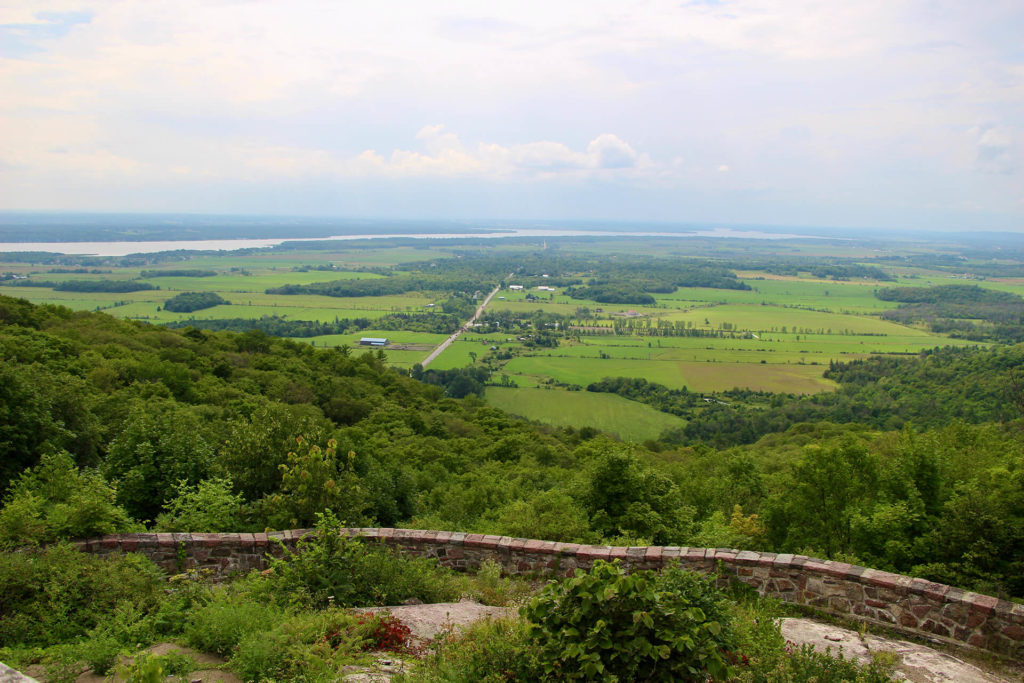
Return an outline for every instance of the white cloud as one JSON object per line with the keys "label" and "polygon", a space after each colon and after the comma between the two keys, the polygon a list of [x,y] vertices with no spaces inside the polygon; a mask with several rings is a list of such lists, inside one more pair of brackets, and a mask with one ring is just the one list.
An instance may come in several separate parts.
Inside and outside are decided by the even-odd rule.
{"label": "white cloud", "polygon": [[[288,201],[275,179],[486,180],[498,196],[501,183],[551,182],[553,195],[566,184],[593,178],[645,189],[686,188],[714,202],[713,190],[749,191],[796,203],[809,192],[841,206],[916,201],[939,195],[981,211],[1021,213],[1019,173],[1024,125],[1024,68],[1017,49],[1024,29],[1024,6],[1011,0],[987,3],[935,3],[930,0],[868,0],[834,4],[815,0],[732,0],[707,4],[656,0],[626,6],[616,0],[520,0],[514,3],[443,2],[335,3],[316,0],[180,0],[170,4],[143,0],[0,0],[0,40],[10,36],[17,48],[0,50],[0,201],[43,209],[72,176],[114,206],[122,195],[112,178],[135,186],[201,177],[226,184],[262,183]],[[977,121],[998,122],[964,135]],[[663,199],[666,214],[677,209],[673,199]],[[732,198],[717,205],[732,210]]]}
{"label": "white cloud", "polygon": [[589,144],[587,149],[589,154],[598,168],[611,169],[629,168],[635,166],[637,162],[637,154],[632,147],[613,134],[602,134],[596,138]]}
{"label": "white cloud", "polygon": [[1000,174],[1011,174],[1016,172],[1020,161],[1018,157],[1018,147],[1010,130],[1004,127],[996,126],[986,126],[973,128],[972,132],[976,137],[976,166],[981,172]]}
{"label": "white cloud", "polygon": [[270,175],[296,176],[381,177],[455,177],[526,180],[564,175],[580,177],[653,171],[648,157],[637,154],[630,145],[612,134],[601,134],[588,144],[585,152],[575,151],[562,142],[538,141],[507,146],[482,142],[468,149],[455,133],[445,131],[444,126],[437,124],[423,127],[414,137],[423,144],[423,150],[396,149],[386,153],[370,149],[352,157],[334,156],[323,150],[278,147],[244,151],[244,165],[249,169]]}

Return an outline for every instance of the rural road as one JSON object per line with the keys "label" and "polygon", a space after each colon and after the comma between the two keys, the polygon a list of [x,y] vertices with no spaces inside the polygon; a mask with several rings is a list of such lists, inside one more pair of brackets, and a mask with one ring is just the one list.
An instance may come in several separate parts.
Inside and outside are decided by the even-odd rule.
{"label": "rural road", "polygon": [[[501,288],[500,284],[492,291],[491,291],[476,310],[473,316],[456,331],[445,340],[436,348],[422,361],[421,366],[425,368],[450,345],[477,320],[491,300]],[[515,273],[510,273],[508,279],[512,278]]]}

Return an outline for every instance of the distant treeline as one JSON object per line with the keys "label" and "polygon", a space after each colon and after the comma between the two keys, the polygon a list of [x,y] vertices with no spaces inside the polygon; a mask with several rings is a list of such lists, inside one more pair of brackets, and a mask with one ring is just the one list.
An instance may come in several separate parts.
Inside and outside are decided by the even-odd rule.
{"label": "distant treeline", "polygon": [[473,292],[494,289],[498,280],[489,280],[483,277],[475,278],[449,278],[441,276],[415,274],[417,275],[395,275],[383,278],[338,280],[330,282],[301,285],[286,285],[266,290],[266,294],[295,295],[310,294],[337,297],[368,297],[394,295],[415,291]]}
{"label": "distant treeline", "polygon": [[142,270],[139,275],[143,278],[172,277],[208,277],[217,275],[217,272],[213,270],[193,269],[174,269],[170,270]]}
{"label": "distant treeline", "polygon": [[191,327],[214,331],[224,330],[238,332],[257,330],[265,334],[280,337],[305,338],[361,331],[365,329],[397,330],[443,334],[451,334],[464,322],[459,316],[441,313],[429,314],[407,313],[393,313],[374,319],[368,318],[336,319],[332,322],[325,322],[301,320],[290,320],[277,316],[266,316],[256,319],[241,318],[179,321],[168,323],[166,327],[175,328]]}
{"label": "distant treeline", "polygon": [[646,305],[655,305],[656,301],[653,296],[643,291],[635,284],[623,282],[618,283],[598,284],[579,287],[570,287],[564,291],[567,295],[575,299],[596,301],[600,303]]}
{"label": "distant treeline", "polygon": [[[883,312],[883,318],[903,323],[926,322],[932,331],[956,337],[980,341],[995,341],[1009,343],[1024,341],[1024,299],[1012,293],[993,290],[973,285],[946,285],[930,287],[900,287],[880,289],[875,293],[880,300],[901,302],[899,308]],[[987,324],[977,324],[971,321],[982,321]]]}
{"label": "distant treeline", "polygon": [[226,305],[231,303],[219,295],[213,292],[184,292],[166,301],[164,305],[165,310],[174,312],[187,313],[212,307],[219,305]]}
{"label": "distant treeline", "polygon": [[[890,255],[875,257],[872,261],[903,266],[923,268],[957,274],[968,274],[978,277],[1017,277],[1024,276],[1024,265],[1020,261],[1024,259],[1024,249],[1018,247],[1002,249],[967,249],[961,254],[918,254],[906,256]],[[1014,263],[1008,262],[1013,260],[1019,261]]]}
{"label": "distant treeline", "polygon": [[894,277],[876,265],[868,265],[849,259],[842,259],[827,257],[787,256],[763,256],[754,254],[725,258],[720,264],[723,267],[748,271],[755,270],[783,276],[797,276],[803,273],[807,273],[817,278],[843,281],[857,278],[884,281],[893,281]]}
{"label": "distant treeline", "polygon": [[99,293],[121,293],[159,289],[158,286],[136,280],[74,280],[58,282],[29,279],[22,279],[9,282],[10,286],[31,287],[44,287],[51,288],[57,291]]}
{"label": "distant treeline", "polygon": [[588,386],[587,391],[615,393],[689,420],[686,426],[663,435],[662,439],[669,443],[692,445],[702,443],[721,448],[754,442],[766,434],[782,432],[797,424],[813,422],[858,423],[881,429],[899,429],[910,422],[919,427],[940,427],[958,419],[970,423],[1005,421],[1019,416],[1015,395],[1013,369],[1024,365],[1024,345],[986,349],[949,347],[927,351],[912,357],[879,356],[849,363],[832,363],[824,376],[839,383],[837,391],[805,396],[766,393],[738,389],[718,394],[701,395],[699,399],[684,390],[672,390],[655,383],[625,378],[608,378]]}
{"label": "distant treeline", "polygon": [[[427,272],[457,274],[478,273],[506,280],[511,273],[513,278],[508,282],[528,286],[540,284],[567,287],[582,284],[584,278],[590,278],[587,287],[607,287],[625,292],[670,293],[681,287],[707,287],[723,289],[751,289],[728,268],[711,260],[664,259],[642,256],[620,255],[613,260],[604,257],[545,251],[537,252],[519,252],[503,255],[466,251],[457,254],[456,258],[416,262],[404,264],[400,268],[420,270]],[[636,303],[631,300],[617,303]]]}

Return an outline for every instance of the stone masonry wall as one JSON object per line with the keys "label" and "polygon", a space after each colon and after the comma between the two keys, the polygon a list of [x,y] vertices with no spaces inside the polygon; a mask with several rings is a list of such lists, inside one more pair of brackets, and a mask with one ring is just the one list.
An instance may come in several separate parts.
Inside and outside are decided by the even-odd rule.
{"label": "stone masonry wall", "polygon": [[[761,593],[791,603],[809,606],[828,613],[884,625],[911,634],[939,639],[1024,659],[1024,606],[932,582],[842,563],[795,555],[721,549],[674,547],[622,547],[596,546],[452,532],[377,528],[345,529],[350,536],[358,535],[388,545],[411,555],[436,558],[441,565],[460,570],[477,568],[487,558],[499,563],[506,574],[570,576],[578,569],[589,569],[596,560],[619,560],[626,569],[658,569],[670,562],[679,562],[683,567],[704,573],[716,571],[748,584]],[[253,534],[133,534],[108,536],[75,542],[81,550],[101,555],[124,552],[141,552],[170,572],[206,567],[219,576],[265,568],[267,554],[281,555],[281,545],[292,547],[309,529]]]}

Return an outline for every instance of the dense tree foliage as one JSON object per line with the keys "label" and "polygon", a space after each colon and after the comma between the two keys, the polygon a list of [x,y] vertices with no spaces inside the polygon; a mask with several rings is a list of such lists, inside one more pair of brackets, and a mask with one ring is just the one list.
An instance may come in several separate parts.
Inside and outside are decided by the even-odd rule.
{"label": "dense tree foliage", "polygon": [[337,319],[331,322],[286,319],[279,316],[263,316],[259,318],[241,318],[190,320],[168,323],[167,327],[177,329],[189,327],[207,330],[227,330],[239,332],[255,330],[271,336],[308,338],[326,335],[351,333],[367,329],[382,330],[398,330],[444,334],[451,334],[466,320],[456,314],[439,313],[394,313],[375,318],[355,318]]}
{"label": "dense tree foliage", "polygon": [[367,279],[346,279],[323,283],[314,283],[306,285],[285,285],[267,290],[267,294],[283,294],[288,295],[313,294],[336,297],[371,297],[401,294],[414,291],[425,292],[441,291],[452,292],[471,292],[492,289],[498,282],[484,277],[456,278],[427,274],[417,275],[395,275],[390,277]]}
{"label": "dense tree foliage", "polygon": [[897,301],[901,304],[898,308],[883,313],[884,318],[903,323],[926,322],[933,331],[962,338],[1013,343],[1024,341],[1024,299],[1014,294],[980,287],[976,285],[945,285],[932,287],[899,287],[879,289],[876,293],[877,298],[886,301]]}
{"label": "dense tree foliage", "polygon": [[663,436],[666,441],[690,445],[701,443],[722,447],[755,442],[767,433],[782,432],[799,423],[822,421],[865,424],[880,429],[899,429],[907,423],[934,428],[958,419],[973,423],[1008,420],[1019,417],[1014,370],[1024,364],[1024,345],[983,349],[945,347],[906,357],[878,356],[846,363],[831,363],[824,376],[839,383],[838,390],[806,396],[776,394],[740,389],[705,395],[671,389],[643,379],[608,378],[587,386],[588,391],[615,393],[651,405],[665,412],[689,418],[686,427]]}
{"label": "dense tree foliage", "polygon": [[240,531],[309,524],[326,507],[355,524],[449,529],[599,543],[734,546],[836,557],[1003,595],[1024,596],[1024,445],[1013,372],[1024,360],[1024,348],[944,349],[904,358],[874,358],[829,368],[839,391],[802,398],[737,391],[712,397],[672,390],[635,380],[606,380],[593,387],[653,403],[689,418],[683,432],[643,446],[621,444],[590,429],[540,427],[511,417],[478,399],[489,372],[481,363],[462,370],[398,372],[372,352],[317,348],[251,330],[243,333],[175,330],[0,297],[0,486],[5,491],[0,525],[11,537],[76,535],[80,521],[92,518],[112,529],[143,522],[176,529],[229,519]]}
{"label": "dense tree foliage", "polygon": [[169,311],[183,313],[188,313],[220,305],[225,305],[231,303],[215,292],[184,292],[167,300],[164,305],[164,309]]}
{"label": "dense tree foliage", "polygon": [[56,291],[73,292],[90,292],[123,293],[139,291],[155,290],[160,288],[152,284],[138,280],[68,280],[60,282],[44,281],[30,278],[10,282],[8,285],[28,287],[44,287],[51,288]]}

